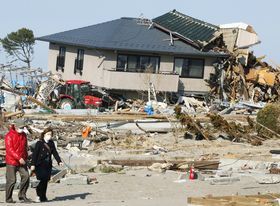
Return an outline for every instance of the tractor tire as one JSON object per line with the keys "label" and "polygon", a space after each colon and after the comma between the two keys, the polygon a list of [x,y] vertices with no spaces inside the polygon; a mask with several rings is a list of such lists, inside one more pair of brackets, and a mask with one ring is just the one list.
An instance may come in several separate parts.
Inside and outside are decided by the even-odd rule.
{"label": "tractor tire", "polygon": [[64,98],[66,99],[61,100],[60,105],[59,103],[59,107],[60,109],[69,110],[74,109],[74,102],[70,99]]}

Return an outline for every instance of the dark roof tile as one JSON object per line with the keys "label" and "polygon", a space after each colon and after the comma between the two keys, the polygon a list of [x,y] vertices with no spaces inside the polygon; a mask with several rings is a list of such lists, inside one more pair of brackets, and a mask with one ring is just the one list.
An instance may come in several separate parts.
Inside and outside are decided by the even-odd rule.
{"label": "dark roof tile", "polygon": [[147,52],[160,53],[168,53],[188,55],[211,56],[221,56],[220,54],[213,52],[203,52],[180,40],[174,42],[173,46],[170,45],[170,36],[164,32],[156,28],[152,27],[149,30],[149,25],[140,25],[136,19],[132,18],[123,18],[115,20],[82,28],[72,30],[49,35],[38,38],[36,39],[38,40],[61,44],[70,45],[88,48],[92,48],[114,50]]}

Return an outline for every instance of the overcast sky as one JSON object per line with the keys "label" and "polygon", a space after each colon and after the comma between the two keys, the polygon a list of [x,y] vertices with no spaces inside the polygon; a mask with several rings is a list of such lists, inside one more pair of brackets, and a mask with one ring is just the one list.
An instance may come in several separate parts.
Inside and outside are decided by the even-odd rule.
{"label": "overcast sky", "polygon": [[[0,38],[4,37],[9,33],[24,27],[31,29],[36,37],[42,36],[59,32],[91,25],[123,17],[138,17],[142,14],[147,18],[153,18],[175,9],[180,12],[216,25],[237,22],[244,22],[253,26],[262,41],[261,44],[252,48],[257,56],[267,55],[266,61],[275,64],[280,64],[280,25],[279,27],[280,14],[279,10],[280,6],[280,0],[257,1],[253,0],[226,0],[142,0],[138,1],[128,0],[104,0],[100,1],[92,0],[49,0],[45,1],[35,0],[1,0],[0,25],[1,25],[0,34]],[[37,41],[35,48],[35,56],[31,66],[35,67],[40,67],[47,71],[48,43]],[[5,64],[8,60],[4,51],[0,48],[0,62]]]}

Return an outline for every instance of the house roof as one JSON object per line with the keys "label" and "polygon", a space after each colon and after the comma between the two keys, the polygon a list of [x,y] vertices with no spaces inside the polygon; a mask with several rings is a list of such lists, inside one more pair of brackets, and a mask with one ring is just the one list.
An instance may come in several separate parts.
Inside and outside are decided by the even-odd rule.
{"label": "house roof", "polygon": [[194,42],[201,42],[205,41],[207,42],[214,38],[215,37],[215,33],[219,30],[219,27],[215,25],[199,20],[181,13],[175,10],[174,10],[165,14],[154,19],[153,20],[155,23],[173,32],[175,32],[190,40]]}
{"label": "house roof", "polygon": [[149,25],[141,23],[139,19],[133,18],[122,18],[103,23],[81,28],[44,36],[36,39],[38,40],[61,44],[70,45],[88,48],[105,49],[112,50],[157,53],[167,53],[200,56],[223,56],[223,55],[212,51],[204,52],[194,48],[190,45],[179,40],[174,41],[174,45],[170,45],[170,35]]}

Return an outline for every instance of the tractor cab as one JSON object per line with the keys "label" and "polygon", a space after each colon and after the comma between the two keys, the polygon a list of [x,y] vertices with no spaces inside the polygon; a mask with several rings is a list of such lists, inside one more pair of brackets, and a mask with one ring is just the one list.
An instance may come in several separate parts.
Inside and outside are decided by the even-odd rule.
{"label": "tractor cab", "polygon": [[93,87],[90,83],[90,82],[79,80],[67,80],[65,84],[60,86],[57,90],[58,96],[59,96],[58,107],[62,109],[86,108],[99,108],[102,104],[102,96],[100,97],[94,96],[93,91]]}

